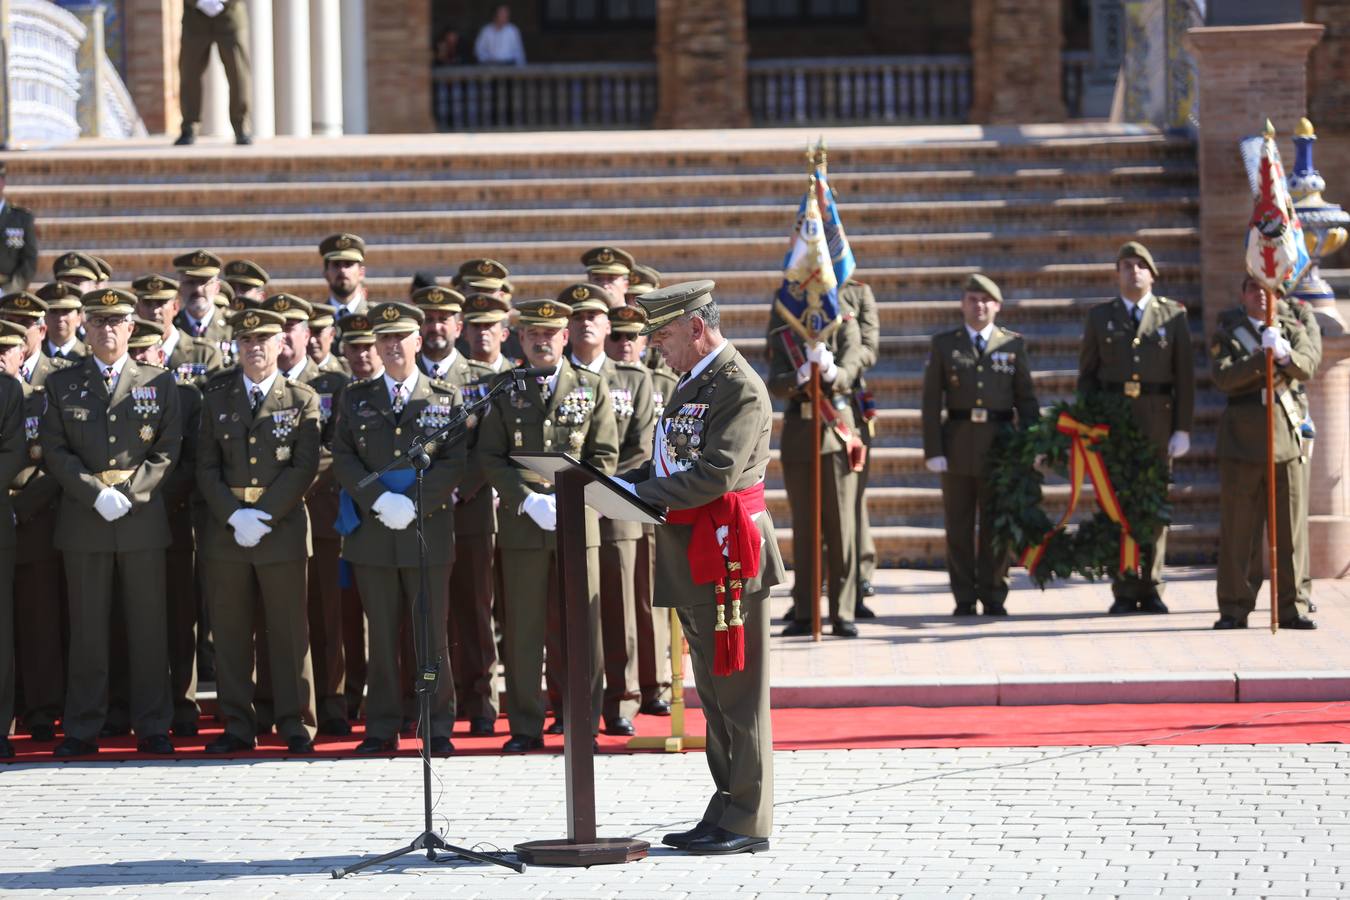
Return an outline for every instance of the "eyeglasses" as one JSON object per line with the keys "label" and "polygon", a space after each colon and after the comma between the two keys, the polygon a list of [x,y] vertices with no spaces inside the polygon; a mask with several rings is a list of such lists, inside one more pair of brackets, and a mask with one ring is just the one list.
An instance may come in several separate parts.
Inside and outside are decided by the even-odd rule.
{"label": "eyeglasses", "polygon": [[112,328],[130,321],[126,316],[92,316],[85,319],[86,327],[105,328]]}

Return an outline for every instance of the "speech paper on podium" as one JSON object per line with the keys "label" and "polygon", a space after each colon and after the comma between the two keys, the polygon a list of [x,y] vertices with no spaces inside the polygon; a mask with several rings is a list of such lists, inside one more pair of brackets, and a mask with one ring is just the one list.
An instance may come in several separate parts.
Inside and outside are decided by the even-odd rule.
{"label": "speech paper on podium", "polygon": [[622,521],[633,521],[648,524],[665,524],[665,510],[648,503],[622,487],[617,481],[589,463],[562,452],[513,452],[510,458],[518,464],[554,482],[562,471],[572,468],[579,469],[591,477],[584,489],[585,503],[606,518]]}

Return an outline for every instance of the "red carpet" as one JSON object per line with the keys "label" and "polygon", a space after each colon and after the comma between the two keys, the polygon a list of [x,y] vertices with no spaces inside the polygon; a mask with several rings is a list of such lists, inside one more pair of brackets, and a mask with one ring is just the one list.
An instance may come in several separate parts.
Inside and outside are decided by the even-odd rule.
{"label": "red carpet", "polygon": [[[1077,746],[1135,743],[1193,745],[1207,744],[1350,743],[1350,701],[1335,703],[1145,704],[935,708],[893,707],[833,709],[783,709],[773,711],[776,750],[844,749]],[[260,739],[258,751],[233,757],[209,756],[202,749],[219,731],[208,727],[197,738],[175,738],[179,759],[278,758],[288,756],[283,743],[275,735]],[[454,739],[457,755],[497,755],[508,734],[479,739],[466,736],[467,723],[461,723]],[[136,753],[133,737],[102,740],[99,754],[80,761],[144,760],[154,758]],[[347,758],[363,736],[359,725],[351,738],[318,738],[315,755],[301,758]],[[38,744],[24,735],[12,739],[17,755],[11,762],[55,761],[49,754],[55,743]],[[636,721],[640,735],[667,735],[670,719],[639,716]],[[601,753],[627,752],[625,737],[599,736]],[[686,713],[691,733],[702,733],[703,719],[698,710]],[[399,756],[416,756],[419,745],[416,740],[404,737]],[[546,752],[561,753],[563,737],[546,737]]]}

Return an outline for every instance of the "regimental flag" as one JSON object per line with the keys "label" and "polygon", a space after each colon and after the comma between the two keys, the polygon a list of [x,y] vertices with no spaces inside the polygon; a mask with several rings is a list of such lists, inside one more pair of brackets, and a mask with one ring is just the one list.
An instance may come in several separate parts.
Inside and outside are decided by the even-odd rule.
{"label": "regimental flag", "polygon": [[1254,206],[1246,240],[1246,264],[1248,273],[1267,288],[1281,296],[1286,296],[1293,291],[1308,268],[1309,256],[1301,224],[1288,190],[1272,125],[1268,120],[1263,134],[1243,139],[1240,144],[1240,152],[1246,168],[1253,196]]}
{"label": "regimental flag", "polygon": [[[837,284],[843,286],[851,276],[856,267],[856,262],[842,224],[834,194],[828,183],[826,169],[823,162],[816,167],[816,184],[817,203],[820,210],[828,249]],[[799,208],[799,216],[805,211]]]}
{"label": "regimental flag", "polygon": [[[809,341],[820,340],[841,322],[838,301],[839,280],[832,259],[818,197],[819,178],[814,172],[799,209],[796,225],[784,263],[783,281],[775,301],[775,307],[787,324]],[[845,249],[847,244],[840,226],[838,234]],[[851,252],[846,255],[850,266],[852,261]]]}

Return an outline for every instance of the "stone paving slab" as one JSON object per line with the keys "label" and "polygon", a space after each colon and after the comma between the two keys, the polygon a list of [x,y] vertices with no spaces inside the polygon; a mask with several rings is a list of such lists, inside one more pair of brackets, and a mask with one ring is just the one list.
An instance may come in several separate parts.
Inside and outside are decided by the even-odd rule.
{"label": "stone paving slab", "polygon": [[[754,856],[699,859],[656,846],[647,860],[615,868],[507,870],[460,862],[430,864],[423,856],[334,882],[329,870],[406,843],[421,826],[420,766],[412,760],[85,764],[0,767],[5,813],[0,833],[0,896],[242,896],[576,898],[878,896],[1017,897],[1344,897],[1350,889],[1350,746],[1281,745],[779,752],[775,757],[778,799],[772,852]],[[435,762],[436,824],[451,842],[486,850],[564,834],[563,762],[559,757],[457,758]],[[596,761],[601,834],[653,840],[697,817],[710,783],[701,754],[598,757]]]}

